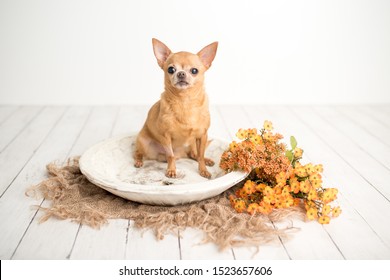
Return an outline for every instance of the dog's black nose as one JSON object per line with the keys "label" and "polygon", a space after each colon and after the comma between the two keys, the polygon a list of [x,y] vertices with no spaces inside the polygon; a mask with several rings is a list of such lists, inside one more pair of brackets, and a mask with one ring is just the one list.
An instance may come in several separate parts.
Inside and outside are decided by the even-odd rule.
{"label": "dog's black nose", "polygon": [[180,71],[177,73],[177,77],[180,79],[185,79],[186,78],[186,74],[185,71]]}

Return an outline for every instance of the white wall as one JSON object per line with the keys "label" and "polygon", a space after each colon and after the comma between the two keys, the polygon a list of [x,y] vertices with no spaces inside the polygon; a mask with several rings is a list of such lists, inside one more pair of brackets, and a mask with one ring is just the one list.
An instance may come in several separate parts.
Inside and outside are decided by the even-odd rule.
{"label": "white wall", "polygon": [[70,0],[63,1],[45,0],[0,0],[0,104],[150,104],[158,99],[163,88],[162,72],[158,67],[152,52],[151,38],[155,37],[163,41],[174,51],[184,50],[197,52],[205,45],[217,40],[220,44],[216,59],[206,78],[208,92],[212,103],[367,103],[377,103],[390,102],[390,1],[361,0],[341,1],[280,1],[238,0],[234,1],[202,0],[140,0],[136,1]]}

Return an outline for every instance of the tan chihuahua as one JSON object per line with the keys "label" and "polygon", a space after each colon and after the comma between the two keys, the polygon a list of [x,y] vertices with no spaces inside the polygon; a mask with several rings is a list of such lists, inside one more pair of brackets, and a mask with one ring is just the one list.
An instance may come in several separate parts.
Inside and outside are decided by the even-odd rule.
{"label": "tan chihuahua", "polygon": [[166,160],[168,164],[166,172],[167,177],[176,178],[176,158],[187,157],[197,160],[200,175],[207,178],[212,176],[205,167],[214,165],[213,161],[204,157],[206,147],[208,143],[208,137],[207,132],[210,125],[210,115],[208,105],[208,99],[204,87],[204,73],[209,69],[216,54],[218,43],[215,42],[205,47],[196,54],[185,52],[172,53],[168,47],[157,39],[152,39],[153,49],[159,66],[163,69],[165,77],[164,81],[165,89],[160,100],[151,107],[144,125],[137,137],[134,157],[135,161],[134,166],[138,168],[143,166],[143,159]]}

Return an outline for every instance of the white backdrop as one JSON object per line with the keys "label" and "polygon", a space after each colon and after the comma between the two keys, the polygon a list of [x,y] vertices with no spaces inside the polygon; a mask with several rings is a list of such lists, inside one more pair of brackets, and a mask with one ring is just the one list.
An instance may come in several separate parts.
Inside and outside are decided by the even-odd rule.
{"label": "white backdrop", "polygon": [[151,104],[158,99],[163,89],[162,71],[158,67],[152,51],[151,38],[156,37],[165,43],[174,51],[183,50],[197,52],[204,46],[214,41],[219,41],[219,49],[215,60],[206,77],[206,89],[213,104],[242,103],[285,103],[292,104],[379,103],[390,102],[390,1],[360,0],[307,1],[213,0],[141,0],[137,1],[69,0],[64,1],[46,0],[0,0],[0,104]]}

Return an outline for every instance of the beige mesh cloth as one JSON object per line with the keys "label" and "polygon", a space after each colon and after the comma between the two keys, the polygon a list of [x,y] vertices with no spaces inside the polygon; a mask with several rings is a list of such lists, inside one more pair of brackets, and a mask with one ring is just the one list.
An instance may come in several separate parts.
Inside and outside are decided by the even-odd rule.
{"label": "beige mesh cloth", "polygon": [[47,208],[39,207],[44,213],[39,222],[44,222],[50,218],[69,219],[98,229],[110,219],[132,219],[137,228],[153,230],[157,239],[163,239],[165,234],[175,234],[188,227],[196,228],[204,232],[204,242],[214,242],[221,250],[229,247],[244,246],[257,246],[276,240],[280,237],[286,238],[294,231],[293,227],[277,229],[272,222],[288,219],[293,217],[302,216],[302,209],[292,208],[274,211],[269,216],[259,215],[252,216],[245,213],[237,213],[230,205],[228,197],[234,191],[235,187],[215,197],[199,202],[178,206],[152,206],[129,201],[114,195],[89,182],[79,169],[78,158],[71,158],[64,166],[53,163],[47,165],[49,177],[37,185],[29,188],[26,193],[29,196],[40,197],[51,201],[51,205]]}

